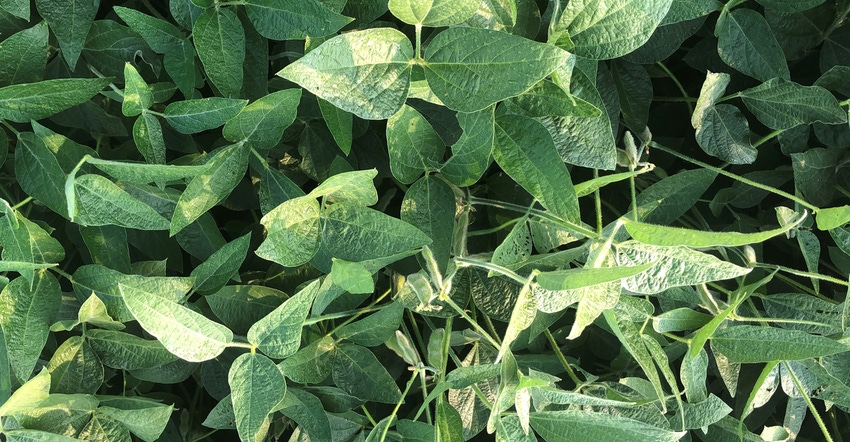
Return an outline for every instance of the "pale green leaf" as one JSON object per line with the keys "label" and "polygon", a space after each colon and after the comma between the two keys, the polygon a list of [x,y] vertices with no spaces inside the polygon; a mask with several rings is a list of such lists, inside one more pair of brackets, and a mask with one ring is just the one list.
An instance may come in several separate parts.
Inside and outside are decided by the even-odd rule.
{"label": "pale green leaf", "polygon": [[465,21],[474,15],[478,9],[480,2],[476,0],[390,0],[388,6],[391,13],[405,23],[430,27],[443,27],[456,25]]}
{"label": "pale green leaf", "polygon": [[244,177],[248,164],[248,146],[244,144],[236,144],[218,149],[206,165],[206,170],[192,179],[179,198],[171,221],[170,236],[174,235],[193,222],[210,209],[224,200]]}
{"label": "pale green leaf", "polygon": [[260,351],[272,358],[283,359],[297,351],[300,346],[302,327],[312,303],[319,291],[321,281],[317,280],[312,282],[252,326],[248,332],[247,338],[250,343],[257,346]]}
{"label": "pale green leaf", "polygon": [[197,291],[202,292],[211,292],[219,289],[235,276],[238,278],[238,272],[241,265],[245,259],[250,245],[251,232],[233,240],[215,252],[204,262],[193,269],[190,276],[194,278],[194,286]]}
{"label": "pale green leaf", "polygon": [[132,286],[119,283],[117,287],[129,310],[144,329],[159,340],[170,352],[189,362],[200,362],[214,358],[220,354],[234,338],[232,332],[224,326],[214,322],[190,309],[179,304],[159,293],[151,292]]}
{"label": "pale green leaf", "polygon": [[383,257],[387,257],[418,248],[431,243],[431,239],[420,230],[403,221],[376,210],[357,205],[338,203],[326,209],[322,214],[322,234],[323,242],[332,256],[348,261],[357,262]]}
{"label": "pale green leaf", "polygon": [[712,347],[733,362],[742,363],[756,363],[786,360],[800,360],[821,357],[850,350],[850,346],[841,342],[828,338],[811,334],[801,331],[760,326],[738,325],[716,332],[711,339]]}
{"label": "pale green leaf", "polygon": [[422,174],[430,169],[435,169],[444,154],[445,147],[441,138],[424,116],[408,105],[404,105],[399,111],[388,119],[386,133],[391,172],[401,183],[410,184],[417,180]]}
{"label": "pale green leaf", "polygon": [[755,161],[758,151],[752,145],[750,141],[750,133],[748,121],[738,108],[733,105],[723,103],[707,108],[702,121],[696,131],[696,139],[701,148],[708,154],[725,161],[735,164],[749,164]]}
{"label": "pale green leaf", "polygon": [[[497,102],[522,93],[551,73],[567,59],[568,53],[558,48],[502,32],[464,27],[453,27],[440,32],[428,45],[424,64],[425,75],[431,89],[448,108],[462,112],[472,112],[481,110]],[[475,78],[475,82],[469,82],[469,78]]]}
{"label": "pale green leaf", "polygon": [[839,124],[847,122],[847,114],[840,106],[837,99],[827,90],[817,86],[805,86],[780,78],[774,78],[758,86],[741,92],[742,99],[749,110],[764,124],[773,129],[788,129],[799,125],[820,122],[826,124]]}
{"label": "pale green leaf", "polygon": [[166,149],[161,124],[155,115],[145,112],[136,119],[132,131],[134,141],[138,150],[143,156],[148,163],[157,164],[164,164],[166,161]]}
{"label": "pale green leaf", "polygon": [[714,32],[718,38],[717,51],[723,61],[733,68],[747,75],[762,81],[777,77],[788,80],[790,75],[785,56],[769,25],[763,16],[755,10],[744,8],[736,8],[731,12],[720,15]]}
{"label": "pale green leaf", "polygon": [[559,86],[549,80],[543,80],[533,86],[522,94],[505,100],[506,107],[513,112],[530,117],[540,117],[553,116],[557,117],[570,116],[589,118],[601,117],[602,111],[592,104],[580,98],[570,95]]}
{"label": "pale green leaf", "polygon": [[690,209],[711,185],[718,174],[708,169],[694,169],[684,171],[667,177],[643,190],[637,197],[638,212],[642,221],[651,223],[660,224],[670,224]]}
{"label": "pale green leaf", "polygon": [[205,427],[215,429],[236,430],[235,421],[236,420],[230,395],[228,395],[222,398],[213,408],[201,424]]}
{"label": "pale green leaf", "polygon": [[579,220],[579,211],[577,198],[575,194],[569,172],[557,152],[548,133],[543,126],[531,118],[516,115],[496,117],[496,132],[493,155],[496,161],[506,173],[538,200],[545,208],[557,216],[569,221],[575,222]]}
{"label": "pale green leaf", "polygon": [[451,183],[460,187],[469,186],[478,181],[490,164],[493,147],[494,135],[494,107],[492,106],[479,111],[471,113],[457,113],[458,124],[464,130],[460,138],[452,147],[452,155],[440,169],[443,176]]}
{"label": "pale green leaf", "polygon": [[373,293],[375,289],[372,273],[359,263],[345,261],[334,257],[330,275],[333,279],[334,283],[344,290],[352,294],[364,294]]}
{"label": "pale green leaf", "polygon": [[372,206],[378,202],[378,197],[374,182],[378,173],[376,169],[369,169],[338,173],[325,180],[318,186],[310,192],[307,196],[311,198],[316,198],[323,197],[327,200],[335,202],[345,202],[367,206]]}
{"label": "pale green leaf", "polygon": [[151,164],[122,161],[103,160],[95,158],[88,158],[87,163],[91,164],[114,178],[119,180],[143,184],[158,182],[163,182],[174,181],[196,176],[207,170],[207,165],[194,166]]}
{"label": "pale green leaf", "polygon": [[499,361],[506,353],[510,352],[510,346],[518,337],[520,333],[531,325],[535,318],[537,309],[535,299],[532,293],[530,286],[526,285],[520,291],[510,317],[507,328],[502,338],[502,342],[496,360]]}
{"label": "pale green leaf", "polygon": [[266,238],[254,252],[260,257],[287,267],[295,267],[310,261],[318,250],[320,238],[320,228],[319,224],[320,210],[318,202],[312,197],[300,197],[287,200],[265,215],[260,221],[266,229]]}
{"label": "pale green leaf", "polygon": [[72,71],[75,67],[98,9],[98,3],[87,0],[36,0],[35,5],[40,16],[46,21],[59,44],[64,59]]}
{"label": "pale green leaf", "polygon": [[384,367],[371,351],[361,346],[353,344],[340,344],[334,349],[333,375],[334,383],[342,390],[358,398],[375,402],[393,404],[398,402],[401,397],[401,393],[393,379]]}
{"label": "pale green leaf", "polygon": [[154,96],[151,89],[135,68],[130,62],[126,62],[124,66],[124,74],[125,86],[122,107],[122,112],[124,116],[135,116],[150,108],[154,101]]}
{"label": "pale green leaf", "polygon": [[530,420],[532,428],[547,442],[554,442],[563,440],[568,437],[570,441],[581,442],[598,442],[603,440],[642,441],[649,442],[678,441],[685,433],[657,427],[640,421],[617,415],[605,413],[580,410],[563,410],[559,411],[545,411],[531,413]]}
{"label": "pale green leaf", "polygon": [[20,273],[28,271],[48,268],[58,266],[58,263],[34,263],[19,261],[5,260],[0,261],[0,272],[7,272],[11,271]]}
{"label": "pale green leaf", "polygon": [[209,97],[200,99],[177,101],[168,105],[164,112],[167,121],[177,131],[186,134],[191,134],[216,128],[224,124],[233,117],[237,116],[246,105],[248,101],[232,98]]}
{"label": "pale green leaf", "polygon": [[669,310],[662,313],[652,319],[653,327],[658,333],[671,332],[678,332],[698,329],[710,321],[712,317],[704,313],[685,308],[679,308],[677,309]]}
{"label": "pale green leaf", "polygon": [[91,294],[82,304],[78,312],[77,318],[80,323],[87,323],[104,329],[115,330],[121,330],[125,328],[123,324],[114,320],[108,313],[106,306],[95,294]]}
{"label": "pale green leaf", "polygon": [[6,285],[0,293],[0,321],[12,370],[19,380],[24,381],[29,379],[35,367],[42,350],[47,341],[50,326],[53,322],[58,312],[61,299],[61,289],[57,280],[50,272],[39,271],[31,283],[24,278],[16,278]]}
{"label": "pale green leaf", "polygon": [[104,380],[104,369],[101,362],[88,342],[80,336],[72,336],[60,345],[54,352],[47,366],[51,374],[51,392],[56,393],[73,393],[94,394],[101,386]]}
{"label": "pale green leaf", "polygon": [[830,230],[843,225],[850,221],[850,206],[844,205],[845,206],[824,208],[817,211],[816,216],[817,225],[818,229],[825,231]]}
{"label": "pale green leaf", "polygon": [[237,358],[233,363],[228,374],[228,382],[231,388],[231,398],[238,433],[242,441],[260,441],[264,440],[269,428],[270,421],[269,416],[277,403],[282,400],[286,392],[286,387],[284,375],[270,359],[260,354],[246,353]]}
{"label": "pale green leaf", "polygon": [[227,285],[214,293],[204,297],[213,313],[237,334],[245,335],[252,325],[270,313],[287,299],[287,294],[273,288],[259,285]]}
{"label": "pale green leaf", "polygon": [[289,0],[249,0],[246,5],[246,13],[257,31],[264,37],[275,40],[293,40],[326,36],[334,33],[353,20],[340,14],[326,6],[323,2],[315,0],[300,0],[296,2]]}
{"label": "pale green leaf", "polygon": [[566,32],[574,44],[573,48],[565,48],[582,57],[598,60],[616,58],[628,54],[644,44],[649,38],[670,9],[672,0],[620,0],[612,3],[600,0],[572,0],[566,4],[556,26],[557,31]]}
{"label": "pale green leaf", "polygon": [[30,411],[37,406],[43,401],[48,398],[51,378],[48,370],[42,369],[39,373],[20,386],[0,408],[0,416],[11,416]]}
{"label": "pale green leaf", "polygon": [[722,261],[711,255],[695,251],[683,246],[664,247],[645,244],[634,241],[629,241],[616,245],[619,265],[635,266],[655,262],[649,269],[637,275],[623,279],[623,287],[635,293],[650,294],[660,292],[672,287],[693,285],[708,282],[734,278],[749,273],[752,269],[738,266],[728,262]]}
{"label": "pale green leaf", "polygon": [[278,75],[294,82],[337,107],[365,119],[379,120],[389,118],[402,106],[407,96],[410,72],[409,62],[413,57],[413,48],[407,37],[398,30],[387,28],[378,28],[351,32],[331,38],[298,60],[285,67]]}
{"label": "pale green leaf", "polygon": [[96,78],[92,79],[78,78],[71,79],[53,79],[34,83],[18,84],[0,88],[0,118],[22,123],[45,118],[87,101],[109,84],[111,78]]}
{"label": "pale green leaf", "polygon": [[714,232],[671,227],[644,223],[628,218],[622,219],[629,234],[636,240],[646,244],[661,246],[684,246],[700,248],[706,248],[723,246],[728,247],[734,247],[763,242],[773,237],[784,234],[796,227],[806,219],[804,214],[781,228],[746,234],[738,232]]}
{"label": "pale green leaf", "polygon": [[440,179],[430,175],[416,182],[408,188],[401,205],[401,211],[400,218],[425,233],[432,241],[429,246],[441,271],[444,271],[451,255],[455,216],[457,208],[456,196],[450,186]]}
{"label": "pale green leaf", "polygon": [[226,97],[234,97],[239,95],[243,81],[243,64],[245,60],[246,50],[244,29],[241,22],[233,10],[226,8],[209,8],[195,21],[192,31],[193,39],[198,56],[203,65],[209,81]]}
{"label": "pale green leaf", "polygon": [[693,128],[699,130],[705,120],[706,114],[724,94],[731,79],[730,75],[725,73],[714,73],[709,70],[702,85],[699,97],[694,107],[695,109],[691,118],[691,124]]}
{"label": "pale green leaf", "polygon": [[143,230],[168,230],[170,223],[149,206],[133,197],[107,178],[94,174],[86,174],[76,178],[73,182],[73,190],[76,202],[76,211],[71,215],[74,222],[84,226],[114,225],[124,227]]}
{"label": "pale green leaf", "polygon": [[46,67],[48,54],[48,30],[46,22],[41,22],[30,28],[25,29],[5,38],[0,46],[0,87],[16,84],[35,82],[41,80]]}
{"label": "pale green leaf", "polygon": [[99,441],[132,442],[132,438],[129,431],[118,421],[95,411],[92,415],[91,419],[77,436],[80,440]]}
{"label": "pale green leaf", "polygon": [[86,339],[104,365],[115,369],[128,370],[134,370],[152,368],[172,362],[178,358],[166,349],[159,341],[144,339],[131,334],[119,331],[94,329],[86,331]]}
{"label": "pale green leaf", "polygon": [[277,145],[281,138],[284,130],[293,123],[302,93],[300,89],[286,89],[269,94],[242,108],[238,115],[228,120],[223,129],[222,133],[225,138],[234,143],[244,141],[254,148],[259,150],[270,149]]}
{"label": "pale green leaf", "polygon": [[547,290],[575,290],[584,287],[610,282],[637,275],[650,268],[655,264],[653,262],[635,266],[623,266],[603,268],[586,268],[561,270],[546,272],[542,272],[537,275],[536,281],[541,287]]}
{"label": "pale green leaf", "polygon": [[532,240],[527,221],[522,219],[514,225],[514,226],[499,246],[495,248],[490,262],[505,267],[509,267],[526,261],[530,258],[532,251]]}

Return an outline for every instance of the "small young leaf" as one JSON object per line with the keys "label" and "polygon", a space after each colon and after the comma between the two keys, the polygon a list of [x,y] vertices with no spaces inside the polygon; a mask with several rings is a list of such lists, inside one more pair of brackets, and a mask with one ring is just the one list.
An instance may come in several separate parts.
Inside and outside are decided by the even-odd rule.
{"label": "small young leaf", "polygon": [[256,29],[262,36],[274,40],[296,40],[308,38],[316,38],[333,34],[353,20],[341,15],[327,7],[326,2],[315,0],[302,0],[296,3],[285,0],[249,0],[246,5],[246,11],[249,18]]}
{"label": "small young leaf", "polygon": [[285,129],[293,123],[301,96],[301,89],[286,89],[269,94],[244,107],[236,116],[228,120],[222,131],[223,136],[230,141],[236,143],[243,141],[251,145],[254,149],[261,150],[271,149],[279,142]]}
{"label": "small young leaf", "polygon": [[496,119],[496,134],[493,154],[495,159],[505,172],[540,202],[548,210],[557,216],[569,221],[575,222],[579,220],[578,202],[568,170],[558,154],[545,128],[531,118],[515,115],[501,116]]}
{"label": "small young leaf", "polygon": [[248,165],[248,146],[244,144],[236,144],[219,149],[209,155],[214,155],[206,165],[206,170],[193,178],[179,198],[171,221],[170,236],[173,236],[197,219],[211,208],[223,201],[234,189],[244,176]]}
{"label": "small young leaf", "polygon": [[216,128],[224,124],[233,117],[237,116],[246,105],[248,101],[230,98],[211,97],[206,98],[173,102],[167,106],[164,113],[167,121],[177,131],[184,134],[191,134]]}
{"label": "small young leaf", "polygon": [[780,78],[774,78],[758,86],[741,92],[742,99],[749,110],[764,124],[773,129],[788,129],[799,125],[820,122],[827,124],[839,124],[847,122],[847,113],[842,109],[834,96],[827,90],[817,86],[805,86]]}
{"label": "small young leaf", "polygon": [[122,105],[122,112],[126,117],[135,116],[148,109],[153,104],[154,100],[153,92],[132,64],[128,61],[124,67],[124,77],[125,81],[124,98]]}
{"label": "small young leaf", "polygon": [[26,123],[32,120],[39,120],[53,115],[89,100],[110,83],[111,78],[69,78],[67,79],[54,79],[24,84],[17,84],[0,88],[0,119],[5,119],[20,123]]}
{"label": "small young leaf", "polygon": [[711,339],[712,347],[734,362],[743,363],[756,363],[786,360],[800,360],[821,357],[850,350],[847,344],[828,338],[809,334],[801,331],[760,326],[739,325],[716,332]]}
{"label": "small young leaf", "polygon": [[[567,53],[561,49],[502,32],[466,27],[452,27],[441,32],[428,44],[424,68],[427,81],[433,91],[448,108],[462,112],[472,112],[481,110],[499,101],[520,94],[544,78],[566,61]],[[470,84],[467,79],[472,75],[477,81]]]}
{"label": "small young leaf", "polygon": [[231,398],[238,433],[242,441],[257,441],[265,439],[270,423],[268,418],[277,403],[282,400],[286,392],[286,384],[283,374],[275,364],[268,358],[260,354],[247,353],[238,357],[233,363],[228,374],[228,382],[231,388]]}
{"label": "small young leaf", "polygon": [[35,5],[39,14],[49,25],[61,48],[63,57],[70,68],[74,70],[89,33],[90,28],[98,10],[98,3],[85,0],[36,0]]}
{"label": "small young leaf", "polygon": [[225,97],[233,97],[238,96],[243,84],[243,66],[246,51],[244,29],[236,14],[230,8],[208,8],[195,22],[192,30],[192,34],[198,56],[204,67],[209,80]]}
{"label": "small young leaf", "polygon": [[778,77],[786,80],[791,79],[785,56],[769,25],[763,16],[755,10],[744,8],[736,8],[732,12],[721,14],[714,31],[718,38],[717,50],[720,57],[726,64],[747,75],[762,81],[767,81],[772,78]]}
{"label": "small young leaf", "polygon": [[162,294],[148,291],[132,286],[119,283],[118,288],[128,309],[144,329],[159,340],[170,352],[189,362],[200,362],[214,358],[220,354],[233,339],[232,332],[224,326],[208,319],[202,315],[169,299]]}
{"label": "small young leaf", "polygon": [[417,110],[405,104],[399,111],[388,119],[386,133],[387,143],[390,159],[390,167],[394,176],[401,182],[405,184],[413,183],[425,172],[430,169],[435,168],[444,155],[445,147],[441,139],[430,123]]}
{"label": "small young leaf", "polygon": [[376,120],[389,118],[402,106],[407,96],[410,72],[409,62],[413,57],[413,48],[407,37],[399,31],[387,27],[351,32],[331,38],[295,62],[288,65],[277,74],[300,85],[312,93],[339,108],[352,113],[364,119]]}
{"label": "small young leaf", "polygon": [[260,257],[287,267],[296,267],[310,261],[319,249],[320,233],[319,221],[320,217],[320,210],[318,202],[312,197],[300,197],[287,200],[265,215],[260,221],[266,229],[266,238],[254,252]]}
{"label": "small young leaf", "polygon": [[169,221],[157,213],[154,209],[133,197],[107,178],[94,174],[85,174],[75,179],[73,186],[76,202],[76,212],[71,215],[73,220],[83,226],[91,226],[112,225],[143,230],[167,230],[170,225]]}
{"label": "small young leaf", "polygon": [[272,358],[283,359],[297,351],[301,341],[302,326],[312,303],[319,291],[320,281],[316,280],[305,287],[251,327],[247,335],[248,341],[257,346],[260,351]]}

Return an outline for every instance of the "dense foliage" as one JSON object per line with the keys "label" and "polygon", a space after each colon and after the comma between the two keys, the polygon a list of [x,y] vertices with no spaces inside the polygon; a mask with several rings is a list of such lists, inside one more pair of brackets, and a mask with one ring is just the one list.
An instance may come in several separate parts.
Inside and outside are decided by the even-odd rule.
{"label": "dense foliage", "polygon": [[7,441],[393,440],[458,442],[475,437],[508,441],[841,440],[850,436],[850,305],[846,300],[850,267],[850,125],[850,33],[848,0],[265,0],[33,0],[0,0],[0,287],[0,432]]}

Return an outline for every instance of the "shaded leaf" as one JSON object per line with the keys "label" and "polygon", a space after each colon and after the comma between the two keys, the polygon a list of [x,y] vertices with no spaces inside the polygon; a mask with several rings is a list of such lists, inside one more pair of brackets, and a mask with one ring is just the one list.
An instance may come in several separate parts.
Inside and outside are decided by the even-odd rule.
{"label": "shaded leaf", "polygon": [[241,440],[248,441],[257,441],[265,439],[270,424],[269,417],[275,406],[285,396],[286,386],[283,374],[269,358],[259,354],[247,353],[240,356],[233,362],[228,375],[228,382],[231,388],[231,399],[238,432]]}
{"label": "shaded leaf", "polygon": [[24,381],[29,379],[35,367],[42,349],[47,341],[50,326],[58,313],[61,296],[61,289],[57,280],[52,274],[42,271],[35,274],[35,278],[31,283],[24,278],[16,278],[6,285],[0,293],[0,326],[2,326],[5,344],[12,370],[19,380]]}
{"label": "shaded leaf", "polygon": [[720,57],[726,64],[747,75],[762,81],[777,77],[788,80],[790,75],[785,56],[767,22],[762,15],[754,10],[745,8],[736,8],[731,12],[722,14],[718,20],[715,30],[718,40],[717,50]]}
{"label": "shaded leaf", "polygon": [[287,40],[322,37],[334,33],[353,20],[340,14],[328,8],[323,2],[315,0],[302,0],[295,2],[284,0],[249,0],[246,5],[246,11],[252,23],[258,32],[264,37],[275,40]]}
{"label": "shaded leaf", "polygon": [[231,97],[238,96],[243,84],[243,71],[242,66],[245,60],[245,33],[241,22],[231,9],[219,8],[209,8],[195,22],[192,29],[192,34],[198,56],[202,63],[209,80],[224,96]]}
{"label": "shaded leaf", "polygon": [[58,41],[64,58],[70,68],[74,69],[84,45],[90,28],[98,10],[98,3],[87,0],[38,0],[34,3],[39,14],[48,24],[51,30]]}
{"label": "shaded leaf", "polygon": [[270,313],[255,323],[249,330],[247,336],[248,341],[258,347],[260,351],[273,358],[283,359],[297,351],[301,341],[301,330],[312,303],[319,291],[320,281],[316,280],[309,284]]}

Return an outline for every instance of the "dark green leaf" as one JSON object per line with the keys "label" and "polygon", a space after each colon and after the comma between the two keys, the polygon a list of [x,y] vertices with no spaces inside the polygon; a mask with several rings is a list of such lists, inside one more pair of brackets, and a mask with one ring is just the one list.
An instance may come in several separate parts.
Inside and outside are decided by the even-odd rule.
{"label": "dark green leaf", "polygon": [[430,243],[431,239],[421,231],[407,223],[378,211],[360,206],[341,203],[331,206],[322,213],[322,237],[324,243],[333,257],[355,262],[390,256],[421,247]]}
{"label": "dark green leaf", "polygon": [[[0,48],[0,87],[16,84],[36,82],[41,80],[47,63],[48,49],[48,30],[46,22],[40,22],[34,26],[14,34],[4,39]],[[27,11],[29,6],[27,1]]]}
{"label": "dark green leaf", "polygon": [[205,297],[213,313],[237,334],[245,335],[252,325],[270,313],[287,299],[286,294],[273,288],[257,285],[230,285],[224,287],[212,294]]}
{"label": "dark green leaf", "polygon": [[448,181],[457,186],[469,186],[478,181],[490,164],[494,137],[494,107],[491,106],[480,111],[471,113],[457,113],[457,120],[463,132],[460,138],[452,147],[452,155],[439,170]]}
{"label": "dark green leaf", "polygon": [[75,195],[75,205],[69,204],[69,209],[75,208],[71,216],[74,221],[85,226],[113,225],[142,230],[168,230],[170,223],[149,206],[136,199],[111,181],[99,175],[91,174],[86,174],[75,179],[73,183],[73,191]]}
{"label": "dark green leaf", "polygon": [[193,269],[190,276],[195,278],[194,283],[195,289],[200,292],[212,292],[216,291],[225,285],[234,275],[238,280],[238,273],[239,269],[246,257],[250,242],[251,234],[249,233],[232,241],[215,252],[203,263]]}
{"label": "dark green leaf", "polygon": [[211,83],[226,97],[235,97],[239,95],[243,81],[243,72],[242,65],[245,60],[245,34],[241,22],[231,9],[219,8],[209,8],[195,21],[192,34],[196,50]]}
{"label": "dark green leaf", "polygon": [[297,351],[301,341],[301,330],[312,303],[319,291],[320,283],[316,280],[309,284],[270,313],[255,323],[248,332],[247,339],[261,351],[270,357],[278,359],[283,359]]}
{"label": "dark green leaf", "polygon": [[15,154],[15,176],[22,189],[28,194],[58,214],[66,216],[68,212],[66,198],[63,191],[65,184],[65,174],[56,157],[40,138],[29,132],[19,133]]}
{"label": "dark green leaf", "polygon": [[39,271],[31,283],[24,278],[16,278],[5,286],[0,294],[0,319],[12,372],[23,382],[29,379],[35,367],[42,349],[47,341],[50,326],[58,313],[61,295],[59,283],[53,275],[45,271]]}
{"label": "dark green leaf", "polygon": [[166,349],[159,341],[144,339],[122,331],[94,329],[87,331],[86,337],[88,342],[104,365],[115,369],[132,370],[152,368],[174,361],[177,357]]}
{"label": "dark green leaf", "polygon": [[747,75],[762,81],[777,77],[788,80],[790,76],[784,54],[764,17],[754,10],[745,8],[737,8],[729,13],[721,14],[714,33],[718,36],[718,52],[721,58],[726,64]]}
{"label": "dark green leaf", "polygon": [[440,269],[444,271],[450,257],[452,246],[455,214],[457,209],[456,197],[450,186],[443,181],[433,176],[426,176],[415,183],[408,189],[402,202],[401,219],[417,228],[430,237],[432,241],[430,247]]}
{"label": "dark green leaf", "polygon": [[840,107],[838,102],[832,94],[825,89],[815,86],[806,87],[780,78],[774,78],[757,87],[745,90],[741,94],[745,104],[763,124],[773,129],[788,129],[799,125],[820,122],[827,124],[838,124],[847,122],[847,113]]}
{"label": "dark green leaf", "polygon": [[263,150],[269,149],[277,145],[281,138],[285,129],[292,124],[296,116],[296,112],[301,96],[301,89],[287,89],[267,95],[241,109],[238,115],[228,120],[222,131],[223,136],[230,141],[236,143],[244,141],[254,149]]}
{"label": "dark green leaf", "polygon": [[246,353],[237,358],[229,370],[228,381],[231,388],[231,399],[238,432],[241,440],[259,441],[265,439],[270,424],[269,415],[280,400],[284,397],[286,390],[285,380],[283,374],[273,362],[265,356],[252,353]]}
{"label": "dark green leaf", "polygon": [[532,87],[519,96],[513,97],[505,101],[507,108],[514,112],[530,117],[542,117],[553,116],[557,117],[570,116],[589,118],[601,117],[601,110],[583,99],[570,95],[559,86],[548,80],[543,80]]}
{"label": "dark green leaf", "polygon": [[378,360],[371,351],[361,346],[353,344],[339,344],[334,351],[333,378],[336,385],[348,393],[361,399],[383,403],[396,403],[401,397],[401,393],[394,381],[385,368]]}
{"label": "dark green leaf", "polygon": [[321,37],[334,33],[353,20],[352,19],[339,14],[317,0],[302,0],[295,2],[288,0],[248,0],[246,7],[248,16],[256,29],[264,37],[275,40],[289,40]]}
{"label": "dark green leaf", "polygon": [[725,103],[709,107],[704,114],[704,118],[697,129],[696,136],[697,142],[705,152],[719,159],[735,164],[749,164],[755,161],[758,151],[750,144],[750,132],[747,120],[737,107]]}
{"label": "dark green leaf", "polygon": [[22,123],[45,118],[64,110],[87,101],[109,84],[112,79],[106,78],[97,78],[93,79],[81,78],[70,78],[66,79],[56,79],[24,84],[17,84],[0,88],[0,118]]}
{"label": "dark green leaf", "polygon": [[388,149],[390,158],[390,167],[395,177],[404,184],[410,184],[417,180],[423,173],[435,168],[443,156],[445,147],[440,137],[427,120],[417,110],[405,104],[398,112],[388,119],[386,132]]}
{"label": "dark green leaf", "polygon": [[98,10],[98,3],[87,0],[36,0],[35,4],[39,14],[48,24],[51,30],[58,41],[64,58],[72,70],[74,69],[87,37],[90,28]]}

